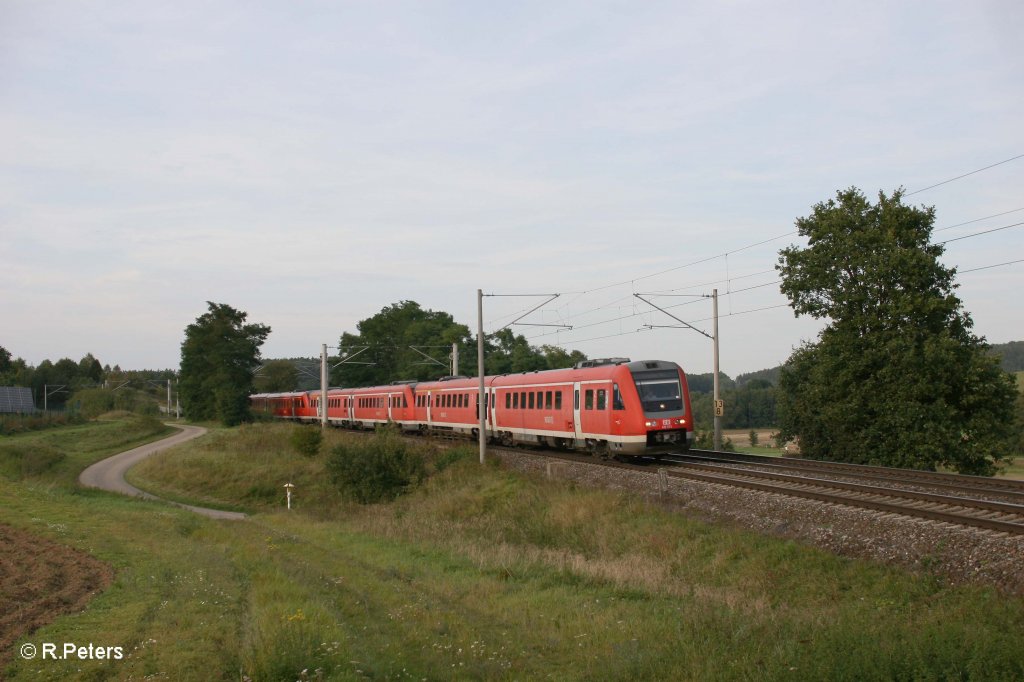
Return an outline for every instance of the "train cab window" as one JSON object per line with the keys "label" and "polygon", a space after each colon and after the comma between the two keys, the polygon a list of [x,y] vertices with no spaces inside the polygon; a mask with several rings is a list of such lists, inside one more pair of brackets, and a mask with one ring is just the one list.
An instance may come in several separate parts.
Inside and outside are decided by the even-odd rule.
{"label": "train cab window", "polygon": [[585,392],[585,409],[592,410],[594,406],[594,391],[591,389],[587,389]]}
{"label": "train cab window", "polygon": [[597,389],[597,399],[596,410],[605,410],[607,407],[607,389]]}
{"label": "train cab window", "polygon": [[528,408],[532,410],[535,406],[535,395],[532,391],[528,393]]}

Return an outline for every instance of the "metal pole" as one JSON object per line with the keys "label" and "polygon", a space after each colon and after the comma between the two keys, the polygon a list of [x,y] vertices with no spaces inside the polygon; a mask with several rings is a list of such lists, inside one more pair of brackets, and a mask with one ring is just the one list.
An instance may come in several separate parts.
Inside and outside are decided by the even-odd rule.
{"label": "metal pole", "polygon": [[721,417],[719,416],[717,407],[720,403],[719,354],[718,306],[718,295],[717,288],[713,290],[713,335],[714,357],[713,363],[714,367],[713,387],[715,411],[714,422],[714,426],[713,449],[717,451],[721,450],[722,444],[722,440]]}
{"label": "metal pole", "polygon": [[322,344],[321,353],[321,392],[320,407],[321,425],[325,429],[328,423],[327,408],[328,378],[328,371],[327,348],[327,344]]}
{"label": "metal pole", "polygon": [[453,342],[452,347],[452,368],[451,372],[452,376],[459,376],[459,357],[458,344]]}
{"label": "metal pole", "polygon": [[481,465],[485,463],[486,453],[486,401],[484,367],[484,349],[482,289],[478,289],[478,348],[479,404],[479,457]]}
{"label": "metal pole", "polygon": [[[180,391],[181,390],[177,390],[175,395],[176,411],[176,419],[180,420],[181,416]],[[179,382],[178,378],[175,378],[175,384],[177,388]]]}

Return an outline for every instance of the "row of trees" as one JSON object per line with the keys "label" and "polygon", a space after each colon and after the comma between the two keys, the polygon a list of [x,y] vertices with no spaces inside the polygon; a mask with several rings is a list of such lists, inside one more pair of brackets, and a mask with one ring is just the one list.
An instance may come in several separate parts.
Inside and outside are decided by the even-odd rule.
{"label": "row of trees", "polygon": [[126,371],[117,366],[104,365],[89,352],[77,362],[69,358],[52,361],[47,358],[34,367],[21,358],[14,358],[6,348],[0,346],[0,386],[31,387],[37,409],[45,405],[50,409],[62,410],[68,407],[87,410],[93,415],[112,409],[138,409],[143,403],[152,403],[166,393],[162,391],[162,383],[175,375],[173,370],[150,370]]}
{"label": "row of trees", "polygon": [[[261,363],[260,349],[271,330],[267,325],[247,323],[247,314],[224,304],[208,302],[208,311],[186,328],[182,351],[180,390],[186,416],[198,420],[218,420],[230,425],[247,419],[248,395],[256,389],[267,392],[294,390],[301,378],[297,366],[311,361],[279,360]],[[331,385],[355,386],[385,384],[398,380],[420,380],[435,379],[450,373],[450,352],[453,343],[460,349],[462,357],[476,359],[476,346],[467,326],[455,322],[450,314],[423,308],[415,301],[403,301],[382,309],[379,313],[358,323],[356,334],[345,332],[339,340],[341,360],[332,359]],[[532,347],[523,336],[503,330],[485,340],[486,372],[494,374],[566,367],[587,357],[582,354],[550,346]]]}
{"label": "row of trees", "polygon": [[[477,342],[467,326],[456,322],[449,313],[424,309],[415,301],[403,301],[382,309],[379,313],[358,323],[356,333],[343,332],[339,342],[343,360],[351,357],[352,363],[344,362],[335,367],[330,377],[333,385],[365,385],[384,384],[397,380],[421,380],[434,379],[451,373],[450,355],[453,343],[459,348],[460,372],[469,375],[476,375]],[[485,373],[490,374],[530,371],[565,367],[587,358],[584,354],[551,346],[534,347],[522,336],[505,329],[485,338]]]}

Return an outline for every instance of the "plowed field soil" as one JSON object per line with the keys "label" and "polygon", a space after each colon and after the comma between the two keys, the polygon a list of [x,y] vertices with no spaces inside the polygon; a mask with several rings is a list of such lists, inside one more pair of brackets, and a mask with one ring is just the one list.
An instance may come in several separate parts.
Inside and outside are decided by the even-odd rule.
{"label": "plowed field soil", "polygon": [[60,615],[81,610],[89,600],[111,582],[114,573],[111,567],[89,555],[69,547],[15,528],[0,524],[0,666],[10,661],[14,655],[13,644],[24,635],[54,620]]}

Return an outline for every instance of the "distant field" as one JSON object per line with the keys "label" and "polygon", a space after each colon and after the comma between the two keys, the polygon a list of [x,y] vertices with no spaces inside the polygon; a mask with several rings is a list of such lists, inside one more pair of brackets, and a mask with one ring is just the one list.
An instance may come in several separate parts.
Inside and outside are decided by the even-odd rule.
{"label": "distant field", "polygon": [[[1020,679],[1024,673],[1024,652],[1017,641],[1024,626],[1024,600],[981,587],[951,587],[941,579],[860,561],[734,528],[710,525],[618,492],[588,489],[524,476],[476,462],[473,448],[414,492],[390,504],[359,506],[343,500],[324,472],[325,453],[310,459],[291,452],[289,426],[277,424],[222,430],[158,456],[135,471],[134,481],[181,498],[210,501],[256,513],[248,522],[214,521],[164,504],[50,485],[44,475],[23,481],[0,475],[0,521],[95,555],[115,568],[115,581],[79,614],[65,616],[14,644],[77,641],[124,648],[131,655],[116,661],[26,661],[17,656],[1,675],[6,679],[456,679],[708,679]],[[295,482],[295,511],[284,511],[283,483]],[[352,436],[331,431],[330,441]]]}

